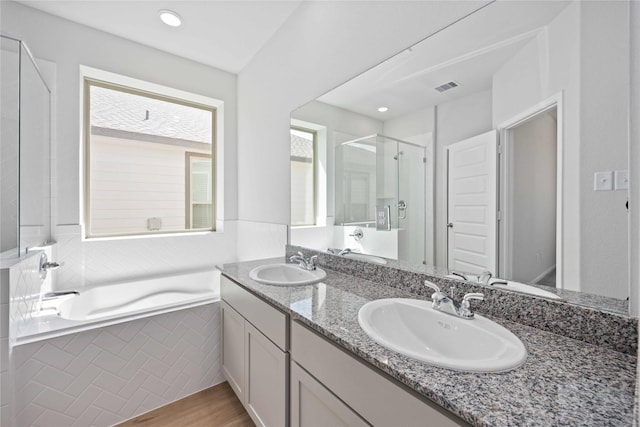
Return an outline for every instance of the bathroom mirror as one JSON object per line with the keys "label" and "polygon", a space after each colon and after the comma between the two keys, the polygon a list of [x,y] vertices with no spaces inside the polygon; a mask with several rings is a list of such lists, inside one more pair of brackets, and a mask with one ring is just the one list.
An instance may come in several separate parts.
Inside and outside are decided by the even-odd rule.
{"label": "bathroom mirror", "polygon": [[[291,225],[290,244],[377,262],[431,266],[443,274],[459,273],[476,282],[486,270],[503,280],[529,284],[561,294],[595,295],[626,308],[629,293],[627,200],[629,93],[629,5],[625,2],[548,2],[495,2],[292,112],[291,125],[310,134],[305,151],[292,135],[292,209],[306,209],[306,222]],[[294,172],[306,163],[306,173]]]}

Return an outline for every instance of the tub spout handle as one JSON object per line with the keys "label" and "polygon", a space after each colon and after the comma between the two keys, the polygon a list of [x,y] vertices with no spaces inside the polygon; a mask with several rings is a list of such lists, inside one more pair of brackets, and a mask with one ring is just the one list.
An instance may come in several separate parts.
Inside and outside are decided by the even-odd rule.
{"label": "tub spout handle", "polygon": [[44,294],[42,300],[45,301],[49,300],[56,299],[67,296],[76,296],[80,294],[77,290],[72,290],[70,291],[49,292]]}

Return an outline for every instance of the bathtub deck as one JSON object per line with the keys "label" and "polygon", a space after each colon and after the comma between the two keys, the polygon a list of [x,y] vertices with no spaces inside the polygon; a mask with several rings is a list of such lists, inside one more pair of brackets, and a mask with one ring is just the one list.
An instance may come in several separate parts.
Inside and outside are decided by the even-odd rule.
{"label": "bathtub deck", "polygon": [[141,426],[166,427],[184,426],[203,427],[253,427],[254,424],[227,382],[223,383],[137,417],[118,425],[118,427],[137,427]]}

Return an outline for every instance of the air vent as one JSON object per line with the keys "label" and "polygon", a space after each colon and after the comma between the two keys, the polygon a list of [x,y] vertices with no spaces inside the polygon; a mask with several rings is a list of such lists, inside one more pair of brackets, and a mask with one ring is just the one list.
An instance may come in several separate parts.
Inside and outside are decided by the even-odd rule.
{"label": "air vent", "polygon": [[451,81],[435,88],[436,91],[440,92],[444,92],[451,89],[459,86],[459,84],[453,81]]}

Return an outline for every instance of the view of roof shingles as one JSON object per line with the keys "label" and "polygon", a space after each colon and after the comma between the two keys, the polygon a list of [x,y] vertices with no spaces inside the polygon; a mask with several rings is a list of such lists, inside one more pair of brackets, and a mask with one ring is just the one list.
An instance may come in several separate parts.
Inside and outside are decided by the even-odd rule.
{"label": "view of roof shingles", "polygon": [[95,86],[91,86],[90,98],[91,126],[150,135],[207,143],[212,143],[212,113],[206,110],[119,91]]}
{"label": "view of roof shingles", "polygon": [[305,159],[313,159],[313,142],[310,140],[302,137],[298,135],[291,133],[291,157]]}

